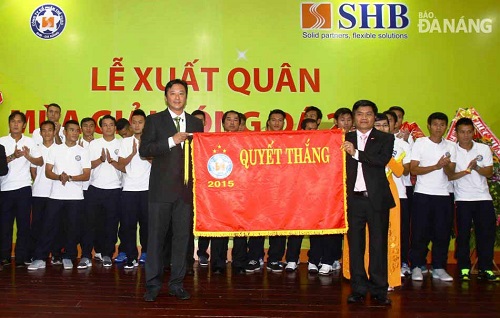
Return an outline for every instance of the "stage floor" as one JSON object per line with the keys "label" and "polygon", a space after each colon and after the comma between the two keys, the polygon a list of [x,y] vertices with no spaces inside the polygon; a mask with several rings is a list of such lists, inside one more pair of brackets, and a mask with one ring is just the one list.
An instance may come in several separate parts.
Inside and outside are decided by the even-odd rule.
{"label": "stage floor", "polygon": [[298,271],[291,273],[274,273],[263,271],[251,274],[232,274],[229,263],[225,274],[214,275],[206,268],[195,268],[194,276],[186,276],[185,287],[192,295],[191,300],[181,301],[169,296],[166,284],[155,303],[143,302],[144,284],[144,268],[141,266],[132,270],[124,270],[121,264],[106,268],[94,261],[94,266],[86,270],[63,270],[61,266],[48,265],[45,270],[29,271],[25,268],[17,268],[12,265],[5,266],[0,273],[0,317],[130,317],[134,316],[157,317],[163,316],[196,317],[353,317],[500,317],[500,283],[479,282],[474,275],[471,281],[466,283],[458,281],[455,264],[448,267],[455,279],[451,284],[426,277],[423,282],[413,282],[408,278],[403,281],[403,286],[390,293],[392,307],[385,308],[372,305],[370,299],[363,305],[348,305],[345,300],[350,292],[349,282],[336,273],[330,277],[307,274],[307,264],[301,264]]}

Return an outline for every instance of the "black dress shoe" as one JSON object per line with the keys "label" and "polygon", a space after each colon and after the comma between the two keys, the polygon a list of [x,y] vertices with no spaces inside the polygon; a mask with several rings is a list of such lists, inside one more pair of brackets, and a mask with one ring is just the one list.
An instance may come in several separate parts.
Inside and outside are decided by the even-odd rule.
{"label": "black dress shoe", "polygon": [[373,300],[376,304],[384,306],[391,306],[392,302],[390,299],[385,296],[372,296],[372,302]]}
{"label": "black dress shoe", "polygon": [[359,303],[363,303],[365,298],[363,295],[355,293],[351,294],[350,294],[347,299],[347,303],[350,304]]}
{"label": "black dress shoe", "polygon": [[146,291],[143,297],[146,302],[153,302],[155,301],[157,296],[158,296],[158,292],[156,291],[150,290],[146,290]]}
{"label": "black dress shoe", "polygon": [[182,288],[178,288],[178,289],[168,291],[171,296],[174,296],[181,300],[187,300],[191,298],[191,296],[187,291]]}

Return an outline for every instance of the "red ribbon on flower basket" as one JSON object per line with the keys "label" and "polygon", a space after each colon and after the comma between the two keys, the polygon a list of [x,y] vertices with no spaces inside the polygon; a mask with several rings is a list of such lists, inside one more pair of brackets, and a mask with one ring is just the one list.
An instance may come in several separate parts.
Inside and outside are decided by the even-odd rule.
{"label": "red ribbon on flower basket", "polygon": [[458,119],[466,117],[471,119],[474,125],[476,132],[474,139],[482,139],[485,143],[489,145],[493,152],[497,157],[500,157],[500,143],[499,139],[495,136],[491,130],[486,124],[477,111],[473,108],[460,108],[457,112],[454,119],[452,121],[446,139],[456,142],[457,141],[455,129],[456,122]]}

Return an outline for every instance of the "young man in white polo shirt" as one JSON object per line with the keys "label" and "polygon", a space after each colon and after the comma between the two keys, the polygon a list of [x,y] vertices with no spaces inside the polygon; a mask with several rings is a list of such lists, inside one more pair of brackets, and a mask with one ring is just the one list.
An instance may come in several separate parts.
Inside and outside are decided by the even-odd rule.
{"label": "young man in white polo shirt", "polygon": [[121,173],[118,162],[118,154],[121,144],[121,140],[115,138],[116,126],[116,122],[115,118],[109,115],[105,115],[98,121],[102,131],[103,137],[92,141],[89,147],[89,152],[92,168],[90,180],[90,185],[87,191],[86,206],[84,214],[84,228],[82,234],[82,258],[77,267],[81,269],[92,266],[91,260],[92,250],[94,246],[98,246],[103,259],[103,267],[110,267],[112,264],[111,257],[115,250],[115,246],[117,239],[117,233],[119,218],[119,213],[118,209],[121,192]]}
{"label": "young man in white polo shirt", "polygon": [[123,175],[123,186],[121,196],[120,223],[120,228],[122,232],[121,241],[121,251],[126,252],[127,262],[124,266],[125,269],[130,269],[138,265],[137,259],[138,253],[136,241],[137,223],[140,225],[140,236],[141,252],[140,263],[145,263],[147,254],[148,216],[148,198],[149,180],[151,165],[147,158],[140,157],[138,150],[140,141],[146,118],[145,112],[139,109],[134,111],[132,114],[130,126],[134,133],[132,137],[127,137],[122,140],[118,161],[121,167],[125,167],[125,172]]}
{"label": "young man in white polo shirt", "polygon": [[430,136],[417,139],[413,146],[411,155],[410,172],[417,176],[414,195],[411,221],[411,243],[410,258],[412,269],[412,279],[418,281],[424,280],[422,272],[426,267],[426,259],[429,241],[432,241],[432,276],[443,281],[452,281],[453,279],[446,271],[451,226],[453,218],[448,189],[448,176],[453,174],[455,169],[456,153],[454,144],[442,138],[448,126],[448,118],[444,113],[437,112],[430,115],[427,120]]}
{"label": "young man in white polo shirt", "polygon": [[[48,121],[54,122],[55,128],[54,141],[56,144],[60,144],[64,143],[64,136],[63,129],[61,129],[60,119],[61,115],[61,108],[57,103],[52,103],[47,106],[47,115]],[[32,137],[36,145],[41,145],[43,142],[43,138],[41,135],[41,131],[39,127],[32,132]]]}
{"label": "young man in white polo shirt", "polygon": [[45,261],[53,247],[56,238],[62,221],[64,225],[66,236],[63,243],[65,250],[62,262],[64,269],[69,270],[73,268],[73,261],[77,256],[77,247],[80,231],[80,222],[83,209],[83,195],[82,182],[88,180],[90,176],[90,162],[87,151],[77,144],[80,129],[77,121],[69,120],[64,124],[65,143],[51,148],[48,154],[45,171],[46,177],[53,182],[43,222],[43,229],[35,251],[35,261],[29,266],[27,270],[45,269]]}
{"label": "young man in white polo shirt", "polygon": [[17,228],[17,237],[15,250],[16,266],[24,266],[24,264],[30,262],[29,247],[30,243],[30,221],[32,192],[31,185],[30,164],[43,165],[43,158],[37,151],[36,146],[32,138],[23,135],[23,132],[26,127],[26,117],[24,113],[17,111],[13,111],[9,116],[8,121],[10,134],[0,138],[0,142],[5,148],[9,170],[7,175],[0,178],[0,187],[2,194],[2,199],[0,213],[0,260],[5,265],[10,264],[11,260],[13,229],[14,220],[16,220]]}
{"label": "young man in white polo shirt", "polygon": [[489,190],[487,179],[493,175],[493,158],[490,148],[486,145],[474,142],[473,139],[475,131],[472,120],[468,118],[461,118],[456,122],[455,129],[458,141],[456,148],[457,159],[455,173],[450,179],[454,180],[455,200],[457,211],[457,248],[456,252],[461,281],[468,281],[470,277],[470,239],[472,223],[474,223],[474,231],[476,238],[476,243],[478,259],[479,279],[491,281],[500,281],[500,277],[496,276],[492,270],[495,236],[495,226],[496,220],[494,206]]}
{"label": "young man in white polo shirt", "polygon": [[32,211],[30,257],[34,257],[35,250],[41,237],[43,226],[43,221],[45,218],[46,208],[48,203],[53,181],[47,178],[45,172],[45,168],[48,156],[49,150],[55,146],[54,140],[55,130],[54,122],[46,120],[40,124],[40,132],[43,142],[41,145],[37,145],[38,152],[42,155],[44,162],[42,166],[31,165],[31,176],[34,181],[32,187]]}

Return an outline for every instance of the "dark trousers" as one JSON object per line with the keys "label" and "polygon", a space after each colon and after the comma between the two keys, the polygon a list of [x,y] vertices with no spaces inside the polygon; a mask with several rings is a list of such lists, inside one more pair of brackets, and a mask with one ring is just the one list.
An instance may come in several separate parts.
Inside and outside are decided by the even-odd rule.
{"label": "dark trousers", "polygon": [[9,191],[2,191],[2,201],[0,215],[0,259],[10,261],[12,250],[12,241],[14,220],[16,220],[17,230],[17,234],[15,252],[16,262],[21,263],[28,260],[31,257],[30,252],[30,225],[31,205],[32,195],[31,186]]}
{"label": "dark trousers", "polygon": [[228,247],[229,237],[211,237],[210,254],[210,262],[212,270],[219,269],[224,269],[226,265]]}
{"label": "dark trousers", "polygon": [[249,237],[248,242],[248,254],[247,256],[249,261],[253,261],[251,260],[257,261],[261,258],[263,258],[264,250],[265,237],[263,236],[252,236],[254,237]]}
{"label": "dark trousers", "polygon": [[[387,263],[389,212],[388,210],[375,210],[368,198],[360,196],[355,196],[348,199],[348,215],[349,228],[348,232],[351,279],[351,288],[353,293],[364,295],[369,291],[372,296],[384,296],[387,294],[388,282],[388,274]],[[366,239],[366,227],[367,223],[369,230],[369,269],[368,267],[369,280],[365,269],[364,258]]]}
{"label": "dark trousers", "polygon": [[247,257],[247,246],[248,246],[246,237],[234,237],[233,239],[232,260],[232,267],[235,268],[244,268],[248,262]]}
{"label": "dark trousers", "polygon": [[297,263],[299,259],[300,255],[301,248],[302,242],[304,236],[300,235],[293,235],[288,237],[286,252],[285,258],[287,263],[289,262],[293,262]]}
{"label": "dark trousers", "polygon": [[321,259],[323,252],[323,235],[312,235],[309,237],[310,241],[310,248],[308,252],[308,262],[317,266],[318,266],[321,261]]}
{"label": "dark trousers", "polygon": [[171,266],[171,274],[169,282],[169,290],[175,290],[183,287],[183,281],[186,271],[186,261],[188,249],[190,233],[192,233],[192,229],[191,225],[193,212],[190,204],[185,203],[181,198],[173,202],[164,203],[162,202],[149,202],[148,243],[148,256],[145,267],[146,277],[146,288],[151,291],[158,292],[161,288],[163,282],[165,253],[165,247],[168,241],[167,234],[170,228],[172,229]]}
{"label": "dark trousers", "polygon": [[137,238],[137,224],[139,223],[140,226],[139,233],[141,247],[141,251],[145,253],[147,252],[148,209],[148,191],[122,191],[121,195],[120,228],[122,233],[121,242],[121,251],[126,253],[129,260],[138,259]]}
{"label": "dark trousers", "polygon": [[63,244],[66,252],[63,257],[72,260],[76,259],[77,255],[77,246],[80,233],[80,221],[83,210],[83,200],[61,200],[49,199],[46,210],[45,217],[43,221],[43,228],[41,236],[35,252],[35,259],[40,260],[45,260],[51,251],[57,248],[54,244],[58,235],[60,227],[64,227],[64,233],[66,233],[66,237]]}
{"label": "dark trousers", "polygon": [[35,250],[39,243],[42,234],[43,228],[43,222],[46,217],[46,209],[49,199],[48,197],[32,197],[32,212],[31,221],[30,238],[31,236],[30,243],[30,257],[34,257]]}
{"label": "dark trousers", "polygon": [[314,235],[310,236],[310,249],[308,253],[309,263],[315,264],[317,267],[320,262],[324,264],[333,265],[334,261],[341,259],[342,255],[343,234],[330,234],[328,235]]}
{"label": "dark trousers", "polygon": [[409,199],[400,199],[400,223],[401,257],[401,261],[408,264],[409,262],[410,236],[410,216],[411,218],[409,203]]}
{"label": "dark trousers", "polygon": [[198,257],[203,256],[207,258],[207,259],[209,258],[209,254],[207,252],[210,242],[211,238],[209,237],[198,237],[198,248],[197,253]]}
{"label": "dark trousers", "polygon": [[470,269],[470,239],[472,224],[474,225],[474,233],[476,237],[476,249],[478,257],[478,270],[491,270],[492,268],[494,253],[495,231],[495,223],[496,223],[494,207],[492,201],[456,201],[457,211],[457,228],[456,253],[459,269]]}
{"label": "dark trousers", "polygon": [[270,236],[269,239],[268,259],[267,262],[269,263],[282,261],[283,257],[285,253],[286,243],[287,237],[285,236]]}
{"label": "dark trousers", "polygon": [[434,269],[442,269],[446,268],[450,238],[450,230],[452,222],[452,213],[449,199],[449,195],[444,196],[428,195],[420,193],[414,193],[411,223],[411,242],[410,259],[412,268],[426,265],[426,258],[428,251],[428,244],[432,240],[432,265]]}
{"label": "dark trousers", "polygon": [[121,189],[101,189],[90,185],[86,193],[87,197],[86,208],[84,218],[84,227],[82,235],[82,257],[91,258],[92,250],[96,245],[96,252],[102,253],[102,256],[112,256],[115,250],[115,246],[117,239],[117,235],[119,219],[119,213],[118,211],[121,193]]}

